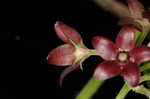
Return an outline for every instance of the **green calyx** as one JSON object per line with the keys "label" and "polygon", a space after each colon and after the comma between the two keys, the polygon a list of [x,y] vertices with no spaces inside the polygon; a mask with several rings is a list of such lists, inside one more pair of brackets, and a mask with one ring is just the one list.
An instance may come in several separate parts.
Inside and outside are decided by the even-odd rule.
{"label": "green calyx", "polygon": [[96,51],[97,50],[91,49],[89,49],[84,45],[82,39],[80,43],[76,43],[75,41],[71,40],[72,45],[75,47],[75,51],[74,54],[76,58],[75,59],[74,64],[79,64],[80,65],[80,69],[83,70],[83,69],[82,65],[85,60],[89,57],[93,55],[100,56]]}

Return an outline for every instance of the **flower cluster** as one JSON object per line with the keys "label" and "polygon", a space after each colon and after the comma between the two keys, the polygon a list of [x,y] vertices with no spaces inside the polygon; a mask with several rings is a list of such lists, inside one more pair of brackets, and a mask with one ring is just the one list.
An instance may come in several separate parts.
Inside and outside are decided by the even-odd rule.
{"label": "flower cluster", "polygon": [[105,80],[116,76],[119,75],[123,76],[124,79],[127,84],[133,87],[137,86],[139,84],[140,76],[141,74],[138,66],[142,63],[148,61],[150,61],[150,47],[145,46],[143,45],[137,46],[136,43],[135,32],[139,29],[144,29],[149,30],[150,28],[149,17],[148,17],[150,14],[145,11],[143,5],[136,0],[127,0],[129,6],[129,10],[131,14],[131,17],[122,19],[119,23],[123,25],[123,27],[118,34],[115,43],[101,36],[97,36],[93,37],[92,42],[94,49],[95,50],[91,50],[86,47],[83,43],[82,39],[79,33],[74,29],[66,25],[62,22],[56,22],[55,26],[55,30],[57,35],[61,40],[65,42],[65,44],[61,45],[49,52],[47,59],[48,64],[52,64],[58,66],[69,66],[61,73],[60,80],[60,84],[62,84],[62,82],[65,76],[72,71],[76,69],[82,68],[82,62],[90,56],[93,55],[97,55],[103,58],[105,61],[101,63],[99,63],[94,72],[94,77],[95,77],[99,80]]}

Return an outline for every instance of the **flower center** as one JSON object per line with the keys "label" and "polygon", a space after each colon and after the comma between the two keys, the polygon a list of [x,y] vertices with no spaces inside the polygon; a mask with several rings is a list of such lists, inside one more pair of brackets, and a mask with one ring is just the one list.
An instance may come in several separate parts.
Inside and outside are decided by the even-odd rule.
{"label": "flower center", "polygon": [[117,59],[121,62],[127,62],[129,57],[128,53],[126,52],[121,52],[117,55]]}
{"label": "flower center", "polygon": [[87,54],[88,56],[88,50],[83,48],[77,48],[75,52],[75,57],[79,60],[86,56]]}

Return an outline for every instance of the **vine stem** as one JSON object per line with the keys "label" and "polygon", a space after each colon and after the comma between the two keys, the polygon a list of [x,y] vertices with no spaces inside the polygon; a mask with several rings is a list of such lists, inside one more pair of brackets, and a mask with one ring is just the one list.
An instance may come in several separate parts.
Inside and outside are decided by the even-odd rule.
{"label": "vine stem", "polygon": [[94,94],[95,92],[96,94],[96,92],[99,88],[100,87],[103,85],[104,81],[100,80],[96,80],[96,78],[92,77],[88,82],[83,88],[80,92],[76,97],[75,99],[91,99]]}
{"label": "vine stem", "polygon": [[137,20],[137,21],[142,27],[143,28],[142,31],[141,36],[140,34],[139,38],[136,43],[137,43],[138,46],[141,45],[149,33],[150,31],[150,24],[148,20],[147,19],[143,19],[141,22],[141,20]]}
{"label": "vine stem", "polygon": [[[137,88],[130,88],[137,93],[142,94],[146,96],[150,99],[150,90],[146,88],[142,85],[139,86],[135,87]],[[150,80],[150,75],[145,75],[140,78],[141,80],[141,82],[148,81]]]}
{"label": "vine stem", "polygon": [[122,88],[118,94],[115,99],[124,99],[126,95],[127,95],[130,90],[130,89],[127,84],[124,84]]}
{"label": "vine stem", "polygon": [[150,91],[142,85],[140,86],[139,86],[136,88],[132,90],[135,91],[137,93],[144,94],[142,95],[148,96],[146,97],[150,99]]}
{"label": "vine stem", "polygon": [[[131,87],[126,84],[124,84],[122,88],[118,94],[115,99],[124,99],[126,95],[127,95],[130,90],[132,90],[136,92],[137,93],[143,94],[144,95],[148,97],[149,99],[150,97],[150,91],[148,89],[144,88],[144,86],[143,85],[139,86],[138,86],[134,88]],[[142,82],[150,80],[150,75],[145,75],[141,77],[140,80]]]}

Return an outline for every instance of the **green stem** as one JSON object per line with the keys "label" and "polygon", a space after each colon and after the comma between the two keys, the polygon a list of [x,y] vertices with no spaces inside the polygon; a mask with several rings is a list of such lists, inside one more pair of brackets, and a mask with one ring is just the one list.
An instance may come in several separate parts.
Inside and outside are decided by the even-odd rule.
{"label": "green stem", "polygon": [[124,99],[126,95],[127,95],[130,90],[130,89],[127,84],[124,84],[122,88],[118,94],[115,99]]}
{"label": "green stem", "polygon": [[142,35],[140,37],[137,42],[137,45],[141,45],[146,37],[148,35],[149,31],[143,31]]}
{"label": "green stem", "polygon": [[[150,90],[146,88],[142,85],[135,88],[132,88],[132,90],[140,94],[142,94],[146,96],[150,99]],[[148,81],[150,80],[150,75],[145,75],[141,77],[140,80],[141,82]]]}
{"label": "green stem", "polygon": [[139,86],[135,88],[131,89],[137,93],[143,94],[144,95],[148,97],[148,99],[150,99],[150,91],[142,85],[140,86]]}
{"label": "green stem", "polygon": [[103,83],[105,82],[101,80],[96,80],[93,76],[83,88],[79,94],[77,95],[75,99],[91,99],[92,97]]}
{"label": "green stem", "polygon": [[99,52],[98,54],[96,50],[92,49],[89,50],[90,55],[100,56],[100,55]]}
{"label": "green stem", "polygon": [[147,19],[143,19],[141,22],[141,20],[137,20],[137,21],[142,27],[143,28],[142,31],[141,35],[139,35],[139,37],[137,41],[137,45],[141,45],[150,31],[150,24],[148,20]]}
{"label": "green stem", "polygon": [[[150,96],[149,92],[150,93],[150,91],[147,89],[143,87],[138,86],[134,88],[130,87],[126,84],[123,85],[122,89],[120,91],[118,94],[115,99],[124,99],[125,97],[131,89],[136,92],[145,95],[145,96]],[[140,78],[140,82],[149,81],[150,80],[150,75],[145,75]],[[148,94],[149,94],[149,95]]]}
{"label": "green stem", "polygon": [[142,33],[141,31],[137,30],[135,30],[135,41],[139,41],[138,40],[140,37]]}

